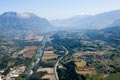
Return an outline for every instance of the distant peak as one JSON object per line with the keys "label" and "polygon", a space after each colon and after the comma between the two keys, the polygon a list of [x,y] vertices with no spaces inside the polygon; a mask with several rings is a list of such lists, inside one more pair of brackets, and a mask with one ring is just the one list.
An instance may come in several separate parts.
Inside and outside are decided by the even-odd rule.
{"label": "distant peak", "polygon": [[17,13],[15,12],[6,12],[1,15],[9,16],[12,15],[17,15]]}
{"label": "distant peak", "polygon": [[23,13],[19,13],[18,12],[17,17],[22,18],[30,18],[35,14],[29,13],[25,13],[27,12]]}
{"label": "distant peak", "polygon": [[6,12],[2,14],[2,16],[6,16],[11,17],[9,16],[15,17],[28,19],[34,16],[37,16],[35,14],[26,12],[22,13],[12,12]]}

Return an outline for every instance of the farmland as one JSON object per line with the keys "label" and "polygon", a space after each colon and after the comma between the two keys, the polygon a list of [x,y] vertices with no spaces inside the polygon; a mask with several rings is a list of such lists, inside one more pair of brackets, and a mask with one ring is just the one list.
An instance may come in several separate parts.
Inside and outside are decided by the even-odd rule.
{"label": "farmland", "polygon": [[[58,73],[60,80],[67,80],[65,79],[73,80],[71,79],[77,80],[81,80],[79,79],[86,80],[107,80],[111,79],[119,80],[120,68],[120,64],[119,62],[120,56],[119,52],[120,48],[119,48],[120,46],[113,43],[111,44],[110,45],[108,40],[108,42],[103,40],[89,40],[86,34],[83,35],[84,36],[86,35],[86,37],[80,37],[82,38],[76,37],[73,38],[73,35],[78,36],[80,36],[75,34],[78,32],[73,33],[73,34],[68,32],[68,33],[63,34],[60,32],[53,36],[53,41],[52,41],[56,46],[61,45],[59,46],[63,45],[68,49],[69,53],[60,63],[60,67],[58,67]],[[71,72],[75,74],[76,75],[74,75],[68,72]],[[80,60],[83,60],[83,62],[80,62]],[[76,44],[78,45],[73,45]],[[56,36],[58,37],[55,37]],[[70,74],[67,74],[68,73]]]}

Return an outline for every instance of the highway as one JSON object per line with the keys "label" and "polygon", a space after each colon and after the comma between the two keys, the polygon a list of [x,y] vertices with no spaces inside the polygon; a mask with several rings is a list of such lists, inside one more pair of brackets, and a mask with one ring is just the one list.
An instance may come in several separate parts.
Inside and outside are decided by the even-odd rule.
{"label": "highway", "polygon": [[55,66],[54,70],[55,68],[55,74],[56,80],[60,80],[59,79],[57,71],[57,67],[60,61],[69,53],[67,49],[63,46],[64,50],[65,48],[66,53],[60,58],[59,59],[56,63]]}
{"label": "highway", "polygon": [[35,58],[34,56],[35,63],[34,61],[30,67],[29,67],[25,73],[27,74],[27,77],[30,77],[34,71],[34,69],[35,69],[37,65],[39,65],[42,59],[43,53],[44,55],[44,50],[46,42],[47,41],[49,37],[47,36],[45,36],[42,42],[42,47],[39,48],[39,54],[36,54]]}

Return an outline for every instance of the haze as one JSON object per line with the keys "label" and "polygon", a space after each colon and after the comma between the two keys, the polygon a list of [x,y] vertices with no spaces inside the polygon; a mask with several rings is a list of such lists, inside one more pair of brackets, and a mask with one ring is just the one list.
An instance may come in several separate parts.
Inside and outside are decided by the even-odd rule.
{"label": "haze", "polygon": [[120,9],[120,4],[119,6],[120,0],[1,0],[0,3],[0,14],[3,14],[1,13],[10,11],[19,12],[31,12],[36,14],[41,17],[47,18],[49,20],[54,19],[58,19],[72,17],[72,16],[88,14],[92,15],[104,12]]}

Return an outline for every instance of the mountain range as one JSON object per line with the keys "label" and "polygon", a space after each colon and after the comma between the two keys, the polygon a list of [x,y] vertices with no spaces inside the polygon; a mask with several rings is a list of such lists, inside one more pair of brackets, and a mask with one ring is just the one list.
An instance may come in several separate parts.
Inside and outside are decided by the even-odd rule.
{"label": "mountain range", "polygon": [[110,26],[108,25],[111,25],[115,21],[117,22],[115,23],[120,23],[116,21],[117,20],[120,19],[120,10],[113,10],[115,11],[111,11],[102,13],[95,15],[86,15],[76,16],[68,19],[56,20],[52,20],[49,22],[53,25],[58,27],[59,28],[74,29],[100,29],[105,28]]}
{"label": "mountain range", "polygon": [[106,28],[107,29],[113,27],[112,30],[115,27],[120,27],[120,10],[113,10],[115,11],[106,12],[99,14],[92,16],[94,15],[84,15],[73,17],[68,19],[60,20],[55,20],[49,21],[44,18],[41,18],[36,15],[32,13],[27,13],[29,12],[24,13],[10,12],[6,12],[0,15],[0,34],[4,34],[4,32],[6,36],[6,33],[9,34],[11,33],[11,35],[19,33],[21,34],[22,33],[27,33],[31,32],[36,33],[44,33],[58,29],[59,30],[65,30],[82,29],[102,29]]}
{"label": "mountain range", "polygon": [[3,32],[18,33],[18,32],[21,33],[31,31],[31,32],[40,33],[46,32],[50,31],[53,26],[45,19],[43,18],[41,18],[32,13],[22,13],[10,12],[6,12],[1,15],[0,16],[0,30],[3,34]]}

